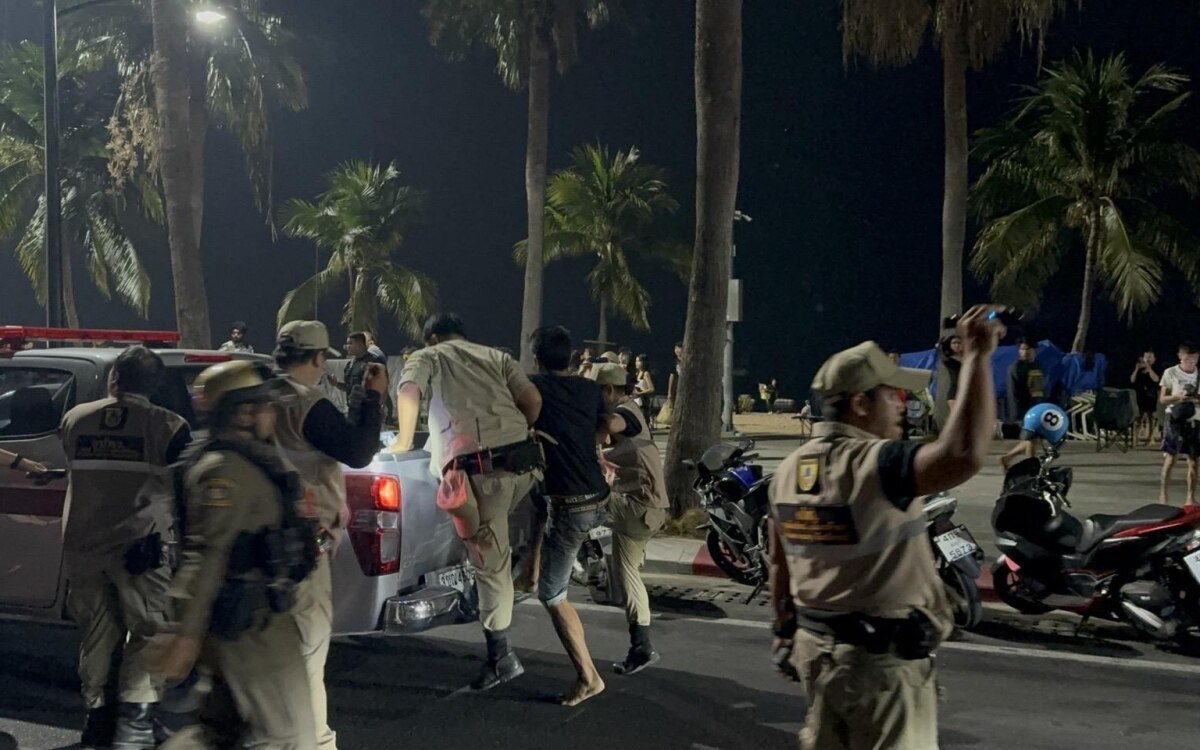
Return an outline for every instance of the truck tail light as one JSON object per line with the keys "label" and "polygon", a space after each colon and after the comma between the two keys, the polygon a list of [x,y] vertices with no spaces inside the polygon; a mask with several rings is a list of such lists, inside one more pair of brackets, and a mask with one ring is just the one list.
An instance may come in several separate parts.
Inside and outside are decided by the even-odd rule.
{"label": "truck tail light", "polygon": [[400,483],[396,477],[369,473],[346,473],[347,504],[350,513],[349,534],[351,543],[364,574],[368,576],[379,576],[398,572],[401,540],[400,517],[402,498]]}

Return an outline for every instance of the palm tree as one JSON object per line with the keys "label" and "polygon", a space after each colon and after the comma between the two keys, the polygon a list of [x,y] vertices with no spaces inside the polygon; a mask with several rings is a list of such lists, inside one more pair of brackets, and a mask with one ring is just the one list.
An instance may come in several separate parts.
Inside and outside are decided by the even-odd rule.
{"label": "palm tree", "polygon": [[943,89],[945,154],[942,226],[942,276],[940,313],[943,318],[962,312],[963,258],[966,242],[966,223],[969,178],[968,169],[968,126],[966,92],[966,68],[979,69],[997,57],[1015,30],[1025,45],[1036,41],[1040,50],[1040,38],[1056,12],[1064,6],[1063,0],[843,0],[843,48],[845,56],[864,55],[873,65],[905,65],[913,61],[922,49],[927,32],[931,30],[943,62]]}
{"label": "palm tree", "polygon": [[[162,205],[153,183],[144,172],[137,172],[119,188],[108,171],[106,121],[113,102],[105,101],[86,89],[85,77],[97,70],[100,61],[76,47],[64,46],[59,57],[59,93],[61,105],[61,182],[63,237],[63,304],[69,326],[80,327],[72,275],[73,262],[82,261],[96,287],[108,299],[114,293],[143,318],[149,313],[150,281],[136,250],[121,226],[122,210],[130,203],[143,209],[153,219],[162,222]],[[42,49],[29,41],[0,52],[0,241],[19,233],[16,249],[17,260],[34,287],[39,304],[47,304],[45,224]]]}
{"label": "palm tree", "polygon": [[424,319],[436,307],[437,287],[427,276],[394,263],[391,255],[402,243],[407,228],[422,214],[424,193],[403,183],[396,165],[381,166],[355,161],[341,165],[328,174],[329,188],[314,201],[292,200],[282,210],[283,231],[290,236],[307,238],[331,253],[327,267],[286,294],[277,316],[278,325],[297,319],[313,317],[318,299],[332,291],[341,279],[349,283],[349,295],[341,321],[353,330],[377,331],[380,312],[390,312],[404,331],[418,336]]}
{"label": "palm tree", "polygon": [[[588,277],[589,287],[599,309],[598,341],[607,341],[609,316],[614,313],[630,322],[636,330],[649,331],[650,295],[634,275],[629,262],[629,253],[635,250],[686,272],[690,249],[667,243],[656,243],[652,232],[655,221],[678,210],[678,204],[668,193],[662,169],[640,163],[640,153],[634,146],[627,152],[610,153],[607,147],[588,145],[572,151],[572,166],[555,174],[547,184],[545,263],[568,257],[595,256],[596,264]],[[515,248],[514,255],[518,263],[525,264],[528,251],[528,241],[521,241]]]}
{"label": "palm tree", "polygon": [[471,48],[482,45],[492,50],[497,58],[497,70],[505,85],[513,89],[528,85],[528,124],[525,178],[527,198],[527,237],[530,262],[526,263],[522,312],[520,361],[528,370],[533,366],[532,353],[527,344],[530,334],[541,325],[544,258],[544,211],[547,171],[550,62],[553,54],[559,74],[565,73],[576,62],[578,21],[581,15],[593,29],[608,23],[613,0],[425,0],[423,12],[429,23],[432,43],[445,49],[452,58],[460,58]]}
{"label": "palm tree", "polygon": [[198,28],[191,13],[199,6],[191,0],[76,0],[60,12],[66,32],[114,60],[121,79],[121,96],[110,126],[113,172],[121,176],[146,165],[161,177],[166,209],[178,325],[186,345],[209,346],[210,325],[200,252],[205,167],[203,156],[208,129],[213,126],[229,130],[241,146],[256,203],[268,218],[273,217],[271,112],[278,109],[297,110],[307,107],[307,91],[294,49],[296,40],[278,15],[266,11],[267,0],[224,0],[218,8],[227,18],[214,28]]}
{"label": "palm tree", "polygon": [[1158,300],[1164,263],[1174,266],[1200,291],[1200,241],[1153,200],[1169,188],[1182,188],[1194,197],[1200,192],[1200,152],[1171,133],[1174,115],[1190,94],[1181,90],[1190,82],[1186,75],[1156,64],[1134,80],[1122,54],[1097,61],[1090,51],[1052,67],[1029,92],[1003,126],[979,132],[975,152],[988,167],[974,186],[972,200],[981,219],[987,222],[974,248],[973,271],[991,280],[996,298],[1024,305],[1034,300],[1058,269],[1063,255],[1081,239],[1085,255],[1080,311],[1072,352],[1085,350],[1095,291],[1103,283],[1123,318],[1130,319]]}
{"label": "palm tree", "polygon": [[689,288],[689,299],[684,338],[684,354],[668,445],[665,469],[671,507],[677,515],[696,503],[685,459],[694,459],[719,438],[722,394],[721,383],[735,204],[739,170],[742,75],[742,0],[696,0],[694,84],[697,113],[697,165],[695,241]]}

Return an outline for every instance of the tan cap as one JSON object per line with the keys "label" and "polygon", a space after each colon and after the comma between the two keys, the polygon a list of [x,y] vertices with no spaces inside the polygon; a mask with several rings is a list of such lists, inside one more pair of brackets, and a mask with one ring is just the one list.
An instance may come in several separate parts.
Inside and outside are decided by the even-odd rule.
{"label": "tan cap", "polygon": [[865,392],[879,386],[886,386],[911,391],[918,391],[928,387],[932,373],[924,370],[901,367],[894,363],[875,342],[865,342],[856,346],[833,355],[821,366],[812,383],[812,388],[827,396]]}
{"label": "tan cap", "polygon": [[628,374],[625,368],[618,364],[605,362],[597,364],[592,366],[588,373],[588,377],[594,380],[601,385],[609,385],[623,387],[627,385],[628,381]]}
{"label": "tan cap", "polygon": [[337,358],[342,355],[335,349],[331,348],[328,332],[324,324],[319,321],[297,320],[286,323],[280,330],[277,337],[277,348],[297,350],[324,350],[329,356]]}

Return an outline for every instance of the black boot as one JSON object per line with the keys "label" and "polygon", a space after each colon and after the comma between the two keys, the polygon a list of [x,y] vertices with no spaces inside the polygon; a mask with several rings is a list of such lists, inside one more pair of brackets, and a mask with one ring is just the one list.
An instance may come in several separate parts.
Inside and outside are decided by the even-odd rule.
{"label": "black boot", "polygon": [[106,748],[111,747],[116,727],[117,713],[117,708],[115,704],[109,704],[99,708],[88,710],[80,741],[81,746],[89,748]]}
{"label": "black boot", "polygon": [[649,635],[649,627],[636,624],[630,624],[631,647],[624,661],[618,664],[614,664],[614,672],[619,675],[632,675],[659,661],[661,657],[654,649],[650,642]]}
{"label": "black boot", "polygon": [[121,703],[117,712],[116,730],[112,745],[114,750],[154,750],[156,745],[154,713],[155,703]]}
{"label": "black boot", "polygon": [[484,633],[487,642],[488,658],[479,675],[471,684],[472,690],[485,691],[522,675],[524,670],[517,656],[508,644],[507,637],[507,630],[499,631],[489,631],[485,629]]}

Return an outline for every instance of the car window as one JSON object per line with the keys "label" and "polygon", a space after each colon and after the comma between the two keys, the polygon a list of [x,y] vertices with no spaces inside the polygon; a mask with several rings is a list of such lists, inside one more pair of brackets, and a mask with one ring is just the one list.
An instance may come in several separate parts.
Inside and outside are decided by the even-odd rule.
{"label": "car window", "polygon": [[74,401],[74,375],[68,371],[45,367],[0,367],[0,439],[26,438],[56,431],[66,410],[72,406]]}

